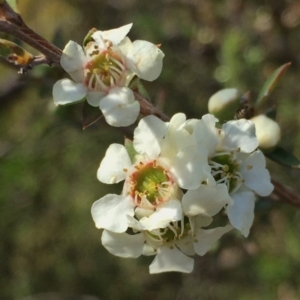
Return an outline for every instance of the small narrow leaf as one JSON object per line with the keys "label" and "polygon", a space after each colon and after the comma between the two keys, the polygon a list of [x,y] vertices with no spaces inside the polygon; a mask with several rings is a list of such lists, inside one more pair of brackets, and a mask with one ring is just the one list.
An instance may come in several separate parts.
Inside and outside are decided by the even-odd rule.
{"label": "small narrow leaf", "polygon": [[144,86],[141,82],[139,78],[138,77],[134,77],[131,82],[130,81],[129,88],[130,88],[134,91],[138,91],[142,96],[142,97],[146,99],[150,102],[151,102],[150,97],[147,91]]}
{"label": "small narrow leaf", "polygon": [[6,0],[6,1],[13,10],[18,13],[19,12],[18,9],[18,2],[20,1],[16,0]]}
{"label": "small narrow leaf", "polygon": [[94,107],[90,105],[85,101],[82,108],[82,123],[83,129],[85,129],[93,124],[103,117],[102,113],[99,108],[100,107]]}
{"label": "small narrow leaf", "polygon": [[83,41],[83,47],[84,47],[91,41],[93,41],[92,34],[98,30],[95,28],[93,28],[90,30],[89,31],[85,37]]}
{"label": "small narrow leaf", "polygon": [[268,158],[284,166],[287,166],[291,168],[300,169],[300,160],[299,160],[291,153],[290,153],[286,150],[280,147],[276,147],[275,149],[270,152],[264,154],[268,157]]}
{"label": "small narrow leaf", "polygon": [[137,153],[133,146],[133,144],[132,140],[131,140],[127,138],[125,138],[124,145],[132,162],[134,161],[134,158]]}
{"label": "small narrow leaf", "polygon": [[283,65],[274,71],[270,77],[267,80],[263,86],[256,101],[256,108],[261,107],[262,105],[266,100],[277,85],[280,79],[289,67],[291,64],[290,62]]}
{"label": "small narrow leaf", "polygon": [[4,39],[0,39],[0,55],[7,59],[8,61],[17,65],[24,66],[29,64],[33,60],[34,56],[21,47],[14,43],[10,41]]}

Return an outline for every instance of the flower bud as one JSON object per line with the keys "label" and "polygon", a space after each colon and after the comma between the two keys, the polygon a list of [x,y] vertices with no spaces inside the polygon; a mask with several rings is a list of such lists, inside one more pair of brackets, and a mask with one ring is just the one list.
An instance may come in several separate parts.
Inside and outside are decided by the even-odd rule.
{"label": "flower bud", "polygon": [[264,151],[268,151],[273,149],[279,142],[281,137],[281,131],[279,126],[278,123],[273,120],[269,118],[265,115],[261,114],[252,118],[251,121],[255,124],[256,130],[256,135],[258,139],[259,143],[259,148]]}
{"label": "flower bud", "polygon": [[235,113],[239,106],[239,93],[237,89],[233,88],[226,88],[228,89],[223,89],[217,92],[211,96],[208,102],[208,111],[221,121],[227,121],[232,119]]}

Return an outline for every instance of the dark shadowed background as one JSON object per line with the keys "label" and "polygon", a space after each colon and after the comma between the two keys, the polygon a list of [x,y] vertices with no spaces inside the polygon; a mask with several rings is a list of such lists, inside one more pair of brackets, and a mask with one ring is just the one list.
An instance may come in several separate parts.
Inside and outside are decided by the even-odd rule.
{"label": "dark shadowed background", "polygon": [[[249,237],[245,239],[236,233],[226,235],[211,253],[203,257],[197,257],[193,274],[168,273],[149,276],[148,266],[153,258],[123,259],[112,256],[101,245],[101,231],[95,228],[90,213],[91,204],[108,192],[121,192],[121,186],[107,186],[97,181],[96,170],[110,142],[123,142],[122,132],[115,128],[109,128],[103,120],[82,131],[81,118],[82,104],[55,108],[51,94],[53,83],[67,75],[62,70],[40,66],[24,75],[17,75],[17,70],[1,60],[0,67],[0,300],[94,300],[157,299],[162,300],[231,299],[296,300],[300,298],[300,210],[286,204],[265,199],[258,200],[256,218]],[[242,92],[250,91],[254,100],[266,78],[279,66],[290,61],[292,65],[272,95],[269,105],[277,104],[277,119],[283,131],[281,146],[300,157],[300,1],[184,0],[147,1],[143,0],[19,0],[19,10],[24,20],[31,28],[61,48],[71,39],[81,44],[86,33],[93,27],[103,30],[115,28],[133,22],[133,27],[129,35],[132,40],[139,39],[159,44],[165,55],[163,72],[156,81],[145,85],[153,101],[170,116],[182,110],[190,118],[199,118],[206,113],[209,96],[221,88],[236,87]],[[268,160],[272,176],[299,194],[300,171],[281,167]]]}

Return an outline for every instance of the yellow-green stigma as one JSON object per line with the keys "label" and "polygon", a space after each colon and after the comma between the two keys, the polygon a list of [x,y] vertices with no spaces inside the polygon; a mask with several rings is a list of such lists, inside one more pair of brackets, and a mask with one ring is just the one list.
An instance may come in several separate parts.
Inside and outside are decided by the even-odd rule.
{"label": "yellow-green stigma", "polygon": [[242,181],[241,175],[238,170],[239,170],[239,162],[235,158],[233,153],[224,152],[220,152],[213,157],[210,162],[211,170],[212,174],[216,181],[216,183],[225,183],[227,186],[229,194],[230,193],[237,189],[240,185]]}
{"label": "yellow-green stigma", "polygon": [[85,83],[88,88],[92,90],[101,91],[107,91],[107,89],[116,85],[120,83],[124,78],[125,68],[122,62],[120,57],[111,50],[107,50],[100,53],[95,45],[95,50],[90,54],[92,57],[91,61],[85,66]]}
{"label": "yellow-green stigma", "polygon": [[131,174],[129,180],[129,193],[133,198],[137,206],[147,206],[147,204],[154,206],[166,201],[169,199],[173,191],[173,187],[174,183],[172,179],[170,174],[162,166],[158,165],[156,161],[145,163],[139,162],[135,167],[136,171]]}

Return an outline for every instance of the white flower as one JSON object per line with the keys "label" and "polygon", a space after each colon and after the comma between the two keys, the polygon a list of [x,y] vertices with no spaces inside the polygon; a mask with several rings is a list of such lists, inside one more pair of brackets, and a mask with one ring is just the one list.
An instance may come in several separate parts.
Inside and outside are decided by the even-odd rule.
{"label": "white flower", "polygon": [[86,97],[88,103],[92,106],[100,108],[107,122],[112,126],[127,126],[131,124],[136,120],[140,109],[139,104],[135,99],[132,90],[127,87],[134,75],[148,81],[153,81],[158,77],[162,69],[162,60],[164,56],[163,52],[155,45],[146,41],[136,41],[132,42],[126,36],[133,24],[129,24],[119,28],[107,31],[96,31],[91,36],[93,40],[88,43],[84,50],[80,45],[73,41],[69,41],[63,51],[60,62],[62,67],[69,73],[73,80],[67,79],[63,79],[56,82],[53,88],[53,98],[56,105],[61,105],[75,103],[81,101]]}
{"label": "white flower", "polygon": [[[195,130],[197,133],[198,146],[202,152],[204,147],[208,155],[212,178],[208,176],[206,184],[200,186],[198,190],[194,191],[188,191],[183,198],[183,202],[184,212],[189,215],[193,215],[202,214],[211,216],[220,210],[222,203],[227,204],[226,211],[230,221],[233,226],[242,232],[243,236],[248,236],[254,217],[254,207],[255,197],[254,192],[261,196],[267,196],[272,192],[273,186],[270,181],[270,175],[266,168],[265,158],[261,151],[256,149],[258,145],[258,141],[255,135],[255,126],[251,121],[243,119],[228,122],[223,125],[221,130],[215,128],[216,119],[211,115],[205,115]],[[225,193],[216,192],[221,190],[220,184]],[[207,206],[208,202],[212,206]],[[197,198],[197,192],[200,194]],[[227,198],[230,197],[231,201]]]}
{"label": "white flower", "polygon": [[201,229],[211,224],[212,218],[198,216],[194,218],[186,219],[176,222],[170,223],[168,227],[164,229],[159,229],[151,231],[143,231],[133,235],[122,233],[114,233],[104,229],[102,236],[102,245],[111,253],[117,256],[131,258],[136,258],[143,254],[148,256],[157,255],[149,267],[150,274],[174,271],[188,273],[192,272],[194,264],[193,258],[191,258],[195,253],[202,256],[208,252],[221,237],[224,234],[232,229],[232,225],[210,229]]}
{"label": "white flower", "polygon": [[[136,152],[132,162],[126,149],[123,145],[113,144],[109,147],[104,158],[101,163],[96,176],[101,182],[111,184],[125,180],[122,195],[106,195],[92,205],[92,215],[97,227],[120,233],[125,232],[128,227],[128,217],[136,216],[139,220],[140,225],[143,230],[152,230],[158,228],[164,228],[170,223],[182,219],[182,207],[180,202],[182,195],[180,188],[189,189],[199,187],[203,177],[206,177],[205,169],[208,162],[198,153],[196,145],[192,143],[193,138],[186,128],[186,119],[184,114],[177,114],[171,119],[170,123],[166,123],[154,116],[148,116],[141,120],[134,133],[133,147]],[[186,143],[179,143],[179,137],[185,138]]]}

